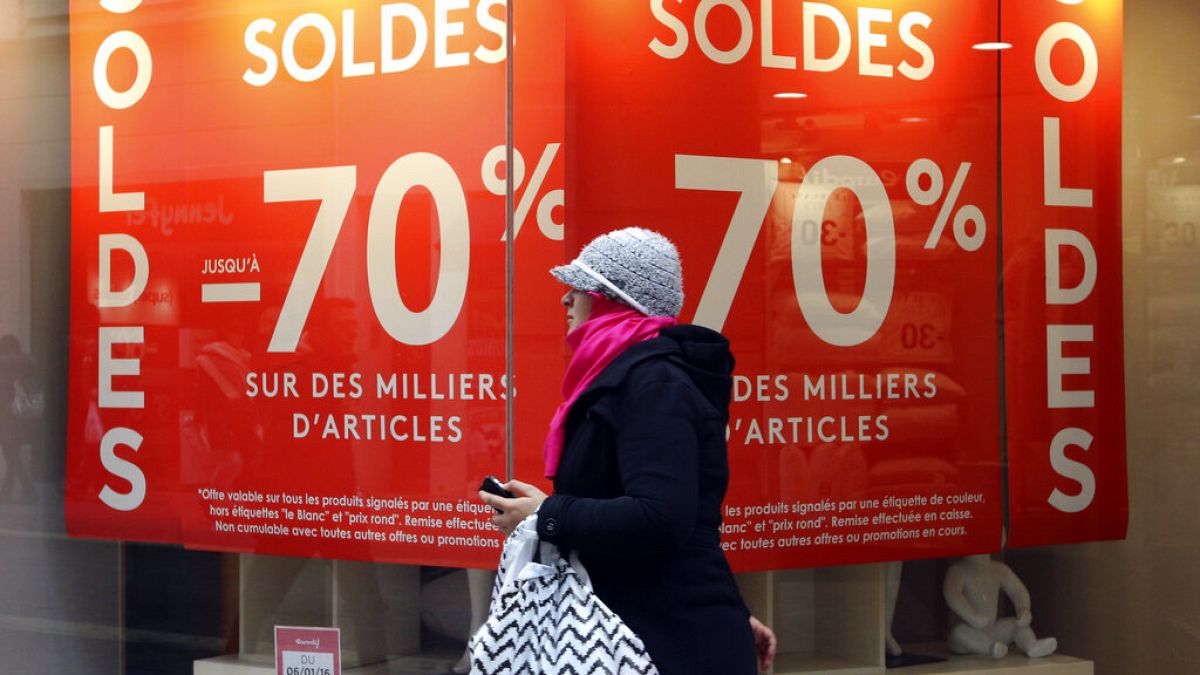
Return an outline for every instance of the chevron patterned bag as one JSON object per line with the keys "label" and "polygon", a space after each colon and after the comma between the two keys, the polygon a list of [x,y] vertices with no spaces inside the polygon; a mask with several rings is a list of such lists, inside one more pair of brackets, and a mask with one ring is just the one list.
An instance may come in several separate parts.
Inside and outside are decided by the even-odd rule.
{"label": "chevron patterned bag", "polygon": [[603,673],[610,675],[658,675],[640,638],[595,596],[586,572],[574,553],[565,560],[555,545],[540,542],[536,534],[537,513],[523,520],[505,542],[492,595],[490,616],[470,640],[473,675],[589,675]]}

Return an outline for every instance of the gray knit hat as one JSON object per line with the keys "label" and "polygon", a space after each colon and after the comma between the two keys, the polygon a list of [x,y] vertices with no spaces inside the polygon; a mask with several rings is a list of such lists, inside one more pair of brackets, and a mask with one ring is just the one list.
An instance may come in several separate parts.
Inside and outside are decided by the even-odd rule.
{"label": "gray knit hat", "polygon": [[682,271],[678,253],[674,244],[661,234],[637,227],[630,227],[601,235],[584,247],[576,259],[566,265],[553,268],[550,273],[563,283],[582,291],[596,291],[625,303],[648,316],[678,316],[683,304]]}

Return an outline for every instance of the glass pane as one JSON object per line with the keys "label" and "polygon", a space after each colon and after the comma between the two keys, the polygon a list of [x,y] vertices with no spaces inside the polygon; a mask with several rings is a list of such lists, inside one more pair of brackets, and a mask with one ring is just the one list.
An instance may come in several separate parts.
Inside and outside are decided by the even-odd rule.
{"label": "glass pane", "polygon": [[[220,3],[73,3],[69,6],[71,163],[59,183],[71,187],[70,380],[68,387],[66,524],[73,535],[147,541],[250,554],[239,559],[132,546],[121,561],[130,566],[163,557],[180,570],[197,565],[213,605],[204,628],[206,652],[233,654],[207,664],[220,668],[239,659],[269,667],[276,649],[273,626],[337,626],[346,668],[395,656],[417,672],[454,663],[462,653],[470,613],[467,574],[433,565],[492,566],[501,542],[474,493],[483,475],[503,472],[506,398],[504,180],[495,170],[506,145],[505,6],[497,1],[312,7],[265,1],[231,7]],[[125,626],[142,625],[157,594],[147,594],[144,577],[125,569]],[[155,659],[126,648],[129,668]]]}

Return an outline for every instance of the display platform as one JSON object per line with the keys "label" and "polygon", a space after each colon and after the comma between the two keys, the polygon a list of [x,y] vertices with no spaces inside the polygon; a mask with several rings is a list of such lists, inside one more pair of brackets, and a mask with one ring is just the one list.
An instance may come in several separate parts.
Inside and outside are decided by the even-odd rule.
{"label": "display platform", "polygon": [[[1094,675],[1094,662],[1058,654],[1039,659],[1031,659],[1021,656],[1011,656],[998,660],[983,657],[939,655],[950,658],[943,662],[890,669],[879,667],[856,666],[836,659],[796,658],[785,659],[774,672],[774,675],[910,675],[959,675],[993,673],[1008,675]],[[344,670],[345,675],[424,675],[449,672],[446,659],[414,656]],[[193,675],[274,675],[273,663],[241,659],[236,654],[195,661]],[[924,649],[921,653],[934,653]]]}

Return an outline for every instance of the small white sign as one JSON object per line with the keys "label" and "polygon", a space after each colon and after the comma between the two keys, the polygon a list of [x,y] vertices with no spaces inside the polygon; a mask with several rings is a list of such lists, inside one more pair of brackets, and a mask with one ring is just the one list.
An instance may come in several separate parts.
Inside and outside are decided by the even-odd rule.
{"label": "small white sign", "polygon": [[281,659],[282,671],[284,675],[334,675],[334,659],[333,654],[327,653],[294,651],[283,650]]}

